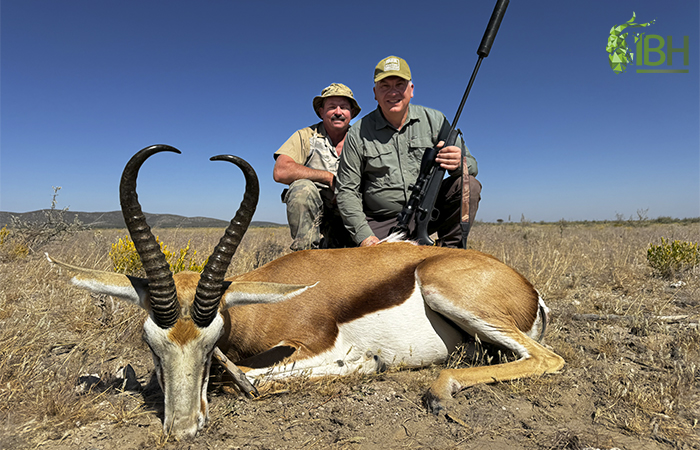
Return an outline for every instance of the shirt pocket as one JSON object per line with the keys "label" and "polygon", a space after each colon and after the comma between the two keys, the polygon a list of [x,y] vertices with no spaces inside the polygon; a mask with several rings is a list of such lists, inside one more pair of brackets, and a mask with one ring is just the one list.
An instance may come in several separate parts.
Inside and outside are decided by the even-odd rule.
{"label": "shirt pocket", "polygon": [[410,170],[416,172],[411,174],[412,176],[417,177],[422,159],[423,156],[426,150],[434,147],[433,141],[428,137],[424,137],[412,137],[409,141],[408,154]]}
{"label": "shirt pocket", "polygon": [[332,156],[329,151],[324,151],[317,148],[311,147],[309,155],[305,164],[308,167],[319,170],[329,171],[335,174],[337,172],[338,160],[339,159]]}
{"label": "shirt pocket", "polygon": [[364,171],[366,187],[370,189],[373,187],[386,186],[390,186],[395,179],[399,173],[398,160],[395,152],[393,148],[385,146],[367,146],[365,153],[365,167]]}

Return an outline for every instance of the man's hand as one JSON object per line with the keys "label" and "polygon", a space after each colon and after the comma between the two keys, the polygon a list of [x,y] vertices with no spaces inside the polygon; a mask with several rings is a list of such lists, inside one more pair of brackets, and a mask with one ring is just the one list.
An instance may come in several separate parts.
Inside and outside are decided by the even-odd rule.
{"label": "man's hand", "polygon": [[327,176],[326,176],[328,181],[323,183],[328,185],[332,191],[335,191],[336,185],[336,176],[330,172],[327,172]]}
{"label": "man's hand", "polygon": [[360,245],[360,247],[366,247],[378,244],[381,240],[375,236],[369,236],[369,237],[362,241]]}
{"label": "man's hand", "polygon": [[440,166],[450,172],[454,171],[460,168],[461,160],[462,156],[462,152],[460,148],[455,146],[451,146],[440,148],[444,145],[444,141],[440,141],[436,147],[440,149],[436,157],[435,161],[440,164]]}

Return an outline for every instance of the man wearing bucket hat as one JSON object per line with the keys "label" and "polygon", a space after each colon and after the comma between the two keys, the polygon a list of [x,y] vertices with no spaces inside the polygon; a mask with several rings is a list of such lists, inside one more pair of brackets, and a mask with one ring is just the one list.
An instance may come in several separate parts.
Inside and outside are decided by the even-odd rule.
{"label": "man wearing bucket hat", "polygon": [[276,160],[272,176],[276,182],[290,185],[282,194],[282,200],[287,206],[287,216],[293,241],[291,248],[295,250],[352,246],[354,245],[338,213],[334,192],[336,175],[339,159],[351,119],[357,116],[361,110],[350,89],[343,84],[333,83],[314,98],[312,103],[314,111],[322,121],[316,124],[296,131],[274,155]]}
{"label": "man wearing bucket hat", "polygon": [[[374,94],[379,106],[352,126],[346,137],[337,175],[337,203],[342,218],[355,243],[362,246],[372,245],[387,237],[392,227],[397,224],[397,217],[410,197],[409,186],[417,181],[423,154],[429,148],[440,148],[449,134],[450,125],[442,112],[410,103],[414,88],[409,66],[402,58],[390,56],[378,62],[374,72]],[[435,205],[440,217],[431,223],[428,232],[437,232],[441,246],[459,247],[461,242],[460,216],[461,192],[461,160],[463,153],[466,157],[470,176],[470,216],[475,216],[480,197],[481,185],[474,177],[477,173],[477,165],[460,136],[454,146],[441,148],[435,160],[450,174],[442,183]]]}

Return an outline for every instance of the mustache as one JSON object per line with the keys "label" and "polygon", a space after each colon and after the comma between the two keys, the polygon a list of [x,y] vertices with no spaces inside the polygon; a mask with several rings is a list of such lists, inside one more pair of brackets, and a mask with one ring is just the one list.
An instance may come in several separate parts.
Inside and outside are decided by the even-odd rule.
{"label": "mustache", "polygon": [[345,120],[347,119],[345,115],[341,114],[334,114],[331,119],[334,120]]}

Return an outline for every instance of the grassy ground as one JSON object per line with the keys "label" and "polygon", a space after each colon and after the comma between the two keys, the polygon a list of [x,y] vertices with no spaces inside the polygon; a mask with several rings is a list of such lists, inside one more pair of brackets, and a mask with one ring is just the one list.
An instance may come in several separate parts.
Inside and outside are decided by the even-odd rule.
{"label": "grassy ground", "polygon": [[[560,374],[475,388],[457,395],[455,409],[448,417],[434,418],[421,409],[420,397],[441,367],[319,382],[299,380],[256,402],[246,402],[213,381],[211,423],[197,439],[211,448],[301,448],[314,444],[324,448],[537,448],[558,449],[609,448],[700,448],[700,332],[698,328],[700,293],[697,268],[664,279],[653,272],[646,260],[646,248],[665,239],[697,242],[700,231],[698,223],[633,226],[629,224],[561,224],[475,224],[469,246],[493,255],[520,271],[536,286],[552,311],[552,323],[545,340],[568,363]],[[43,250],[68,263],[110,271],[109,250],[125,230],[79,231],[30,251],[18,250],[8,238],[0,246],[0,399],[0,448],[138,448],[142,447],[191,448],[165,441],[160,432],[158,388],[152,383],[150,354],[140,337],[144,313],[133,306],[73,289],[44,259]],[[290,251],[288,229],[250,229],[235,256],[229,274],[246,272]],[[198,229],[154,230],[170,248],[183,248],[187,243],[201,255],[210,254],[222,230]],[[134,368],[143,386],[137,393],[123,392],[117,370],[129,364]],[[83,392],[80,384],[93,373],[101,382]]]}

